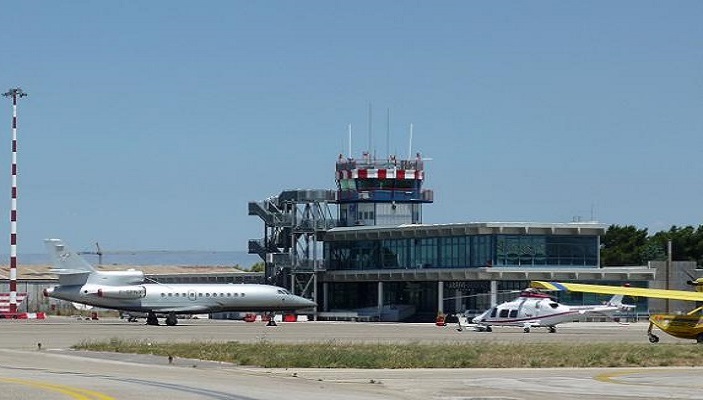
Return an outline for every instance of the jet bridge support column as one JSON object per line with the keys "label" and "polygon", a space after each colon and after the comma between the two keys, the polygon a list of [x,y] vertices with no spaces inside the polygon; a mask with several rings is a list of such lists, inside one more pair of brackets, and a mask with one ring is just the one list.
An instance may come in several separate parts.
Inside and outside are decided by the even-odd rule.
{"label": "jet bridge support column", "polygon": [[455,307],[454,305],[455,312],[460,313],[458,312],[464,311],[463,300],[463,296],[462,298],[463,292],[459,289],[455,289],[454,291],[455,303]]}
{"label": "jet bridge support column", "polygon": [[322,286],[323,304],[323,311],[328,313],[329,309],[329,283],[327,282],[323,282]]}
{"label": "jet bridge support column", "polygon": [[437,285],[438,291],[437,289],[438,297],[438,309],[437,313],[440,314],[444,314],[444,282],[442,281],[438,281]]}
{"label": "jet bridge support column", "polygon": [[379,281],[378,284],[378,297],[377,301],[378,311],[378,318],[380,322],[381,318],[381,317],[383,309],[383,282]]}
{"label": "jet bridge support column", "polygon": [[491,279],[490,284],[490,296],[491,306],[493,306],[497,304],[497,281]]}

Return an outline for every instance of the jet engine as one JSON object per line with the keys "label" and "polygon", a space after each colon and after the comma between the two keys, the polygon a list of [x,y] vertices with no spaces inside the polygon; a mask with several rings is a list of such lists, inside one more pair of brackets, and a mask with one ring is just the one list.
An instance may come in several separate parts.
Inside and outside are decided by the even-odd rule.
{"label": "jet engine", "polygon": [[146,296],[146,288],[143,286],[114,286],[110,287],[104,287],[98,288],[96,293],[98,297],[112,298],[123,299],[135,299],[142,298]]}

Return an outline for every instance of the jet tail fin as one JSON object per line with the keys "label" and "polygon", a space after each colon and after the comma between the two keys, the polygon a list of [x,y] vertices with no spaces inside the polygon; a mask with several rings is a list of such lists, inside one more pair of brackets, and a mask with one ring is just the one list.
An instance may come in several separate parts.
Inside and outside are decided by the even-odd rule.
{"label": "jet tail fin", "polygon": [[623,295],[614,295],[608,302],[607,304],[613,306],[620,306],[622,305]]}
{"label": "jet tail fin", "polygon": [[635,306],[633,305],[624,304],[622,301],[623,299],[623,295],[615,295],[608,301],[607,305],[609,306],[618,307],[620,310],[625,311],[630,310],[635,308]]}
{"label": "jet tail fin", "polygon": [[89,275],[95,272],[95,268],[84,259],[77,254],[67,249],[62,240],[58,239],[46,239],[45,244],[53,266],[50,272],[58,275],[59,279],[59,284],[64,285],[73,285],[82,284],[86,282]]}

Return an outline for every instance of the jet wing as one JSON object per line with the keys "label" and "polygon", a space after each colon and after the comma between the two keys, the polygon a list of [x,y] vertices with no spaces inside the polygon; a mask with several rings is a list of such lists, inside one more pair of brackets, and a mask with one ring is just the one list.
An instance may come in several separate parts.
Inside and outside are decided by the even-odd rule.
{"label": "jet wing", "polygon": [[538,289],[579,292],[620,295],[625,295],[637,297],[645,297],[678,300],[699,301],[703,301],[703,292],[643,288],[584,284],[537,281],[532,281],[530,286]]}

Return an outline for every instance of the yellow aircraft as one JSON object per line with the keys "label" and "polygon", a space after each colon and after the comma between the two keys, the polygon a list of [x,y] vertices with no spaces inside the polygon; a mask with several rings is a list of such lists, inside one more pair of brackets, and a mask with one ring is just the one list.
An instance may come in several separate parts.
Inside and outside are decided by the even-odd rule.
{"label": "yellow aircraft", "polygon": [[[668,299],[674,300],[703,301],[703,278],[687,282],[695,287],[696,291],[690,291],[642,288],[623,286],[614,286],[568,283],[537,281],[531,281],[531,287],[539,289],[618,295],[626,295],[636,297],[644,297]],[[703,305],[683,315],[669,314],[654,314],[649,317],[649,327],[647,333],[650,342],[655,343],[659,342],[659,337],[651,332],[654,326],[675,337],[687,339],[695,339],[699,343],[703,343],[703,316],[701,312]]]}

